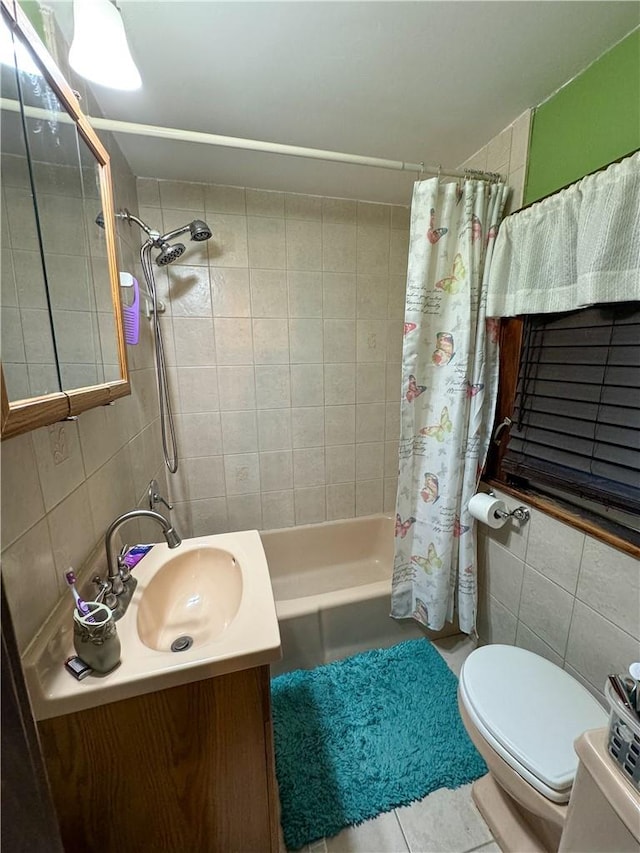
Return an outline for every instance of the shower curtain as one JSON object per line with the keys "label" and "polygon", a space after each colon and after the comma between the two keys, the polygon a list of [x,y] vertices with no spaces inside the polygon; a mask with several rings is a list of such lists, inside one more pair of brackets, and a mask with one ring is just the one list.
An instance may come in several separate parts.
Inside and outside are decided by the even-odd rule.
{"label": "shower curtain", "polygon": [[504,184],[475,180],[442,184],[435,178],[416,183],[413,192],[404,333],[399,478],[396,508],[395,551],[391,615],[396,618],[412,617],[430,629],[439,630],[453,618],[456,604],[461,631],[474,633],[476,612],[476,557],[474,525],[466,506],[475,492],[488,447],[497,391],[498,367],[498,321],[486,318],[486,285],[494,242],[508,190]]}

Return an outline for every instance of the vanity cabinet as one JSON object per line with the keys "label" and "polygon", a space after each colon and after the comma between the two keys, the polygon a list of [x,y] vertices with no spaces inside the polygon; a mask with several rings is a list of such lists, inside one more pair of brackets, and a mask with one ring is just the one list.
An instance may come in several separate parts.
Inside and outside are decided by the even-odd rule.
{"label": "vanity cabinet", "polygon": [[39,722],[40,736],[66,852],[128,853],[147,851],[174,853],[252,853],[266,853],[278,851],[278,800],[275,776],[270,703],[269,665],[228,674],[112,703]]}

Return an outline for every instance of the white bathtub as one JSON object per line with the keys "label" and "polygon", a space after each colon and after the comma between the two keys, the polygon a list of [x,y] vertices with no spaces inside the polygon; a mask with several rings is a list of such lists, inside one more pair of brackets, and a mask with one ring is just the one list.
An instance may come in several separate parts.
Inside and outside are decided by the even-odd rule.
{"label": "white bathtub", "polygon": [[282,640],[283,660],[271,667],[274,674],[298,668],[308,668],[364,650],[392,645],[403,640],[423,636],[438,637],[458,633],[455,625],[437,634],[424,631],[412,620],[399,622],[389,617],[393,562],[394,522],[391,516],[377,515],[368,517],[261,532],[261,536],[269,567]]}

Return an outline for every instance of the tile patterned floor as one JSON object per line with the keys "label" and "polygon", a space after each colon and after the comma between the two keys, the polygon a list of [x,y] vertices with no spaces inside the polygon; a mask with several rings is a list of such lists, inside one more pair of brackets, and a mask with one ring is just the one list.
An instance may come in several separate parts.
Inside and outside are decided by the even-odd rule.
{"label": "tile patterned floor", "polygon": [[[358,826],[345,829],[336,836],[318,841],[303,848],[302,853],[473,853],[501,853],[499,848],[471,799],[471,784],[455,790],[439,789],[420,801],[381,815]],[[458,676],[463,662],[476,645],[466,635],[459,635],[433,643],[454,673]]]}

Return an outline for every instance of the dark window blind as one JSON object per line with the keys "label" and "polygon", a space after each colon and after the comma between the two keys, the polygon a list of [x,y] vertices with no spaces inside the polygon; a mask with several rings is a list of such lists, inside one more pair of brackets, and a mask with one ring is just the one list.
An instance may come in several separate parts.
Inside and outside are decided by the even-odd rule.
{"label": "dark window blind", "polygon": [[509,443],[502,469],[513,479],[544,490],[545,486],[633,513],[640,513],[640,302],[596,306],[564,314],[531,315],[526,318],[514,411]]}

